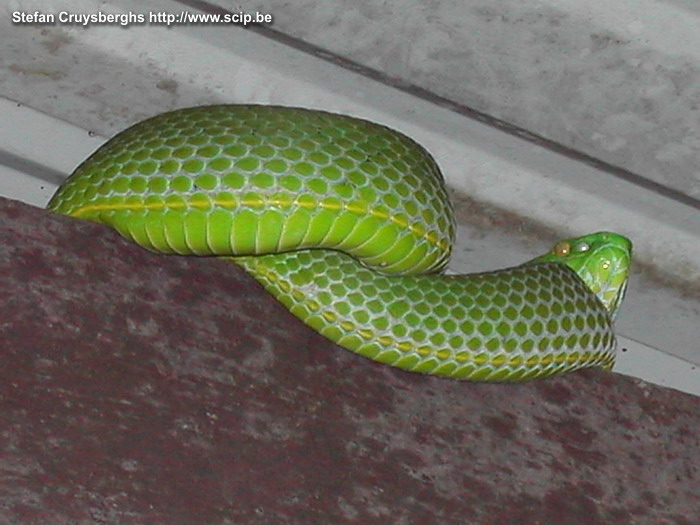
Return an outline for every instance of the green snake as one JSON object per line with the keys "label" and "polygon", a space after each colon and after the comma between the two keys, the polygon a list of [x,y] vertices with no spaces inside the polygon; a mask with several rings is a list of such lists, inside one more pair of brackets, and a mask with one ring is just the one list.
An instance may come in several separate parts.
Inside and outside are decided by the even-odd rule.
{"label": "green snake", "polygon": [[362,356],[409,371],[477,381],[514,381],[545,377],[589,366],[613,367],[616,343],[612,324],[626,290],[632,243],[621,235],[602,232],[561,241],[548,253],[514,268],[484,273],[445,275],[456,225],[442,175],[434,159],[424,148],[402,133],[365,120],[316,110],[264,105],[218,105],[183,109],[162,114],[132,126],[108,141],[76,169],[51,199],[49,209],[62,214],[103,223],[147,249],[163,253],[227,257],[240,265],[303,322],[335,343]]}

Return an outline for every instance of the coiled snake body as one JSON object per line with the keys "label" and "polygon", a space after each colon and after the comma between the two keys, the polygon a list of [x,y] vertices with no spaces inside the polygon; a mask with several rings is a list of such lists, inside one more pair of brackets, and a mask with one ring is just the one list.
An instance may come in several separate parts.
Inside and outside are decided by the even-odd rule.
{"label": "coiled snake body", "polygon": [[319,111],[274,106],[222,105],[177,110],[143,121],[115,136],[78,167],[51,199],[49,210],[106,224],[147,249],[167,253],[231,257],[305,323],[339,345],[371,359],[412,371],[472,380],[505,381],[544,377],[588,366],[612,367],[616,343],[612,323],[625,291],[632,244],[624,237],[603,232],[561,242],[549,253],[517,267],[493,272],[455,276],[442,274],[451,252],[455,222],[439,168],[426,150],[400,132],[363,120]]}

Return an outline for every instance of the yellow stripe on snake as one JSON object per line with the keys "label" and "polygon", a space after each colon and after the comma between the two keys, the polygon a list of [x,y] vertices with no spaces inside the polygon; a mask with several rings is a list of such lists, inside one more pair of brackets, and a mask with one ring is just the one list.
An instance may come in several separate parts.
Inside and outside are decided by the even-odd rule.
{"label": "yellow stripe on snake", "polygon": [[410,371],[470,380],[511,381],[545,377],[589,366],[612,367],[616,343],[612,324],[625,292],[631,255],[631,241],[617,234],[602,232],[559,242],[551,252],[516,267],[492,272],[462,275],[443,275],[451,250],[456,224],[440,170],[426,149],[399,132],[365,120],[320,111],[275,106],[221,105],[184,109],[166,113],[134,125],[111,139],[78,167],[52,198],[48,208],[56,212],[106,224],[148,250],[164,253],[229,257],[254,277],[299,319],[338,345],[369,358]]}

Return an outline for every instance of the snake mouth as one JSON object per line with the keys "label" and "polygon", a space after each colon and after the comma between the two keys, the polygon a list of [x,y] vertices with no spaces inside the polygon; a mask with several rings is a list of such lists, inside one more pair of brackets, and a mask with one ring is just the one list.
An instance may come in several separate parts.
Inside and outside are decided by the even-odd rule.
{"label": "snake mouth", "polygon": [[589,255],[582,259],[582,266],[577,272],[584,280],[591,290],[603,304],[608,311],[612,320],[616,317],[627,289],[632,250],[632,243],[627,238],[620,235],[608,232],[602,232],[594,234],[595,238],[590,247]]}
{"label": "snake mouth", "polygon": [[597,265],[597,274],[600,280],[596,290],[596,284],[592,284],[592,290],[605,306],[614,321],[627,291],[631,253],[631,243],[625,239],[630,246],[620,247],[611,245],[601,249],[598,258],[591,263]]}
{"label": "snake mouth", "polygon": [[629,279],[625,278],[622,284],[618,289],[616,293],[609,309],[611,319],[615,319],[626,293]]}

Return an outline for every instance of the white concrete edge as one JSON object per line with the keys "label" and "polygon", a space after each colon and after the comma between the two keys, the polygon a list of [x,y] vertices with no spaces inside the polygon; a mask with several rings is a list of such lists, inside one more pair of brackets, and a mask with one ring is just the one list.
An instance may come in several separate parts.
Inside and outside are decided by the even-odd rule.
{"label": "white concrete edge", "polygon": [[66,176],[73,171],[79,161],[85,158],[107,139],[63,121],[6,98],[0,97],[0,111],[4,125],[0,126],[0,148],[8,153],[17,157],[28,159]]}
{"label": "white concrete edge", "polygon": [[38,207],[43,208],[55,191],[56,185],[44,181],[29,173],[23,172],[4,165],[0,164],[0,196],[16,200]]}
{"label": "white concrete edge", "polygon": [[618,336],[618,348],[614,372],[642,379],[648,382],[695,395],[700,397],[700,367],[692,363],[650,347],[626,337]]}

